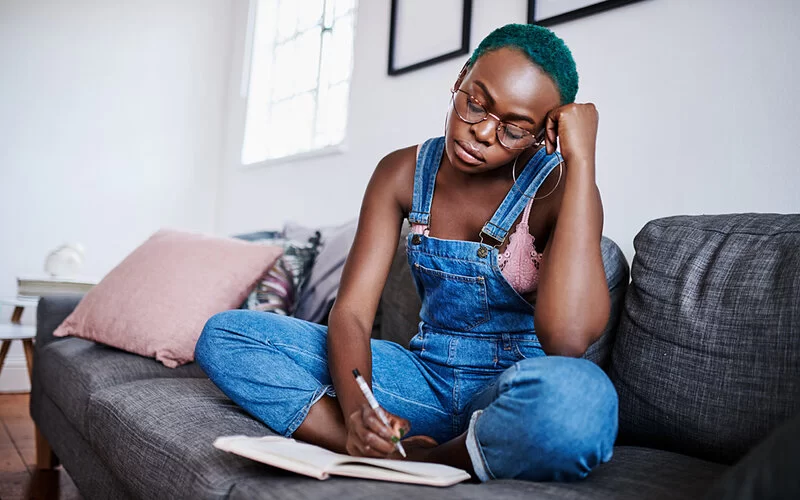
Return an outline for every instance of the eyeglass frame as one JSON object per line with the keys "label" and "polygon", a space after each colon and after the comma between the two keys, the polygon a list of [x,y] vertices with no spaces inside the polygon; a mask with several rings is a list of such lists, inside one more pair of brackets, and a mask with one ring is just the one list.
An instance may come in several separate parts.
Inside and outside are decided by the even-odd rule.
{"label": "eyeglass frame", "polygon": [[[544,129],[537,135],[516,125],[507,123],[498,116],[487,109],[487,107],[471,94],[463,89],[454,87],[450,89],[451,93],[451,100],[453,104],[453,109],[460,120],[467,124],[474,125],[485,121],[490,117],[494,118],[498,123],[495,132],[498,142],[507,149],[512,150],[523,150],[533,146],[537,147],[541,146],[541,142],[543,138]],[[523,131],[534,139],[533,143],[523,147],[510,147],[504,144],[500,138],[499,131],[504,125],[507,126],[511,125]],[[479,121],[471,122],[461,116],[455,104],[455,96],[456,92],[460,92],[466,95],[468,99],[481,108],[486,113]]]}

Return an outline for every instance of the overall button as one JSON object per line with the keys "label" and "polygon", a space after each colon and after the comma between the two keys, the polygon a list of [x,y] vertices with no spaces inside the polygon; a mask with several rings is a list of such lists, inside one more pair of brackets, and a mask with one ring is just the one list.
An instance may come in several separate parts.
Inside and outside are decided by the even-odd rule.
{"label": "overall button", "polygon": [[484,258],[488,255],[488,251],[486,247],[482,246],[478,249],[477,253],[478,257],[483,258]]}
{"label": "overall button", "polygon": [[419,234],[414,234],[412,237],[412,244],[417,245],[419,245],[421,242],[421,238]]}

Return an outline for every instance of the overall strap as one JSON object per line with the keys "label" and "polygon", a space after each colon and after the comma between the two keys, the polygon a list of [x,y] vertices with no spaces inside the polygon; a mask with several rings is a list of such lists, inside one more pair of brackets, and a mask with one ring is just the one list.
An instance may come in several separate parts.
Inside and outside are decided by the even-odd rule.
{"label": "overall strap", "polygon": [[436,177],[441,161],[445,144],[444,136],[426,140],[420,148],[416,163],[412,204],[412,209],[407,220],[412,224],[429,225],[431,208]]}
{"label": "overall strap", "polygon": [[[481,232],[481,237],[487,236],[497,241],[499,246],[505,239],[514,222],[551,172],[563,161],[563,157],[557,152],[551,155],[546,155],[546,149],[543,147],[534,154],[517,178],[517,185],[512,187],[490,221],[485,224]],[[526,196],[522,195],[523,188]]]}

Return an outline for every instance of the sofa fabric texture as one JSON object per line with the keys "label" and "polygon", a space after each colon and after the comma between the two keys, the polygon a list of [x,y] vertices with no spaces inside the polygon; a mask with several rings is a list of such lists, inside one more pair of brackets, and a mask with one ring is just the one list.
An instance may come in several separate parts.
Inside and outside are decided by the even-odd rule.
{"label": "sofa fabric texture", "polygon": [[160,363],[153,363],[151,359],[79,338],[67,338],[41,348],[38,353],[39,373],[48,382],[49,394],[52,399],[79,430],[86,431],[86,414],[91,396],[101,390],[136,380],[146,380],[162,378],[206,377],[197,364],[192,363],[172,369],[166,367]]}
{"label": "sofa fabric texture", "polygon": [[82,432],[73,427],[72,422],[43,390],[43,385],[51,381],[38,382],[38,376],[34,371],[31,396],[31,415],[41,433],[46,436],[49,443],[84,498],[88,499],[95,498],[122,500],[133,498],[110,470],[105,462],[101,460]]}
{"label": "sofa fabric texture", "polygon": [[[268,428],[248,415],[230,400],[209,379],[160,379],[157,384],[150,381],[135,381],[97,392],[93,397],[88,411],[93,424],[89,430],[88,439],[93,448],[124,486],[136,498],[224,498],[235,482],[250,477],[258,477],[263,471],[261,464],[229,454],[213,447],[212,443],[217,436],[229,434],[243,434],[256,436],[274,434]],[[124,443],[124,446],[107,446],[106,443]]]}
{"label": "sofa fabric texture", "polygon": [[626,442],[672,450],[724,463],[733,463],[783,421],[800,411],[800,219],[800,215],[737,214],[699,217],[680,216],[652,221],[635,237],[632,276],[613,353],[612,379],[619,393],[621,436]]}

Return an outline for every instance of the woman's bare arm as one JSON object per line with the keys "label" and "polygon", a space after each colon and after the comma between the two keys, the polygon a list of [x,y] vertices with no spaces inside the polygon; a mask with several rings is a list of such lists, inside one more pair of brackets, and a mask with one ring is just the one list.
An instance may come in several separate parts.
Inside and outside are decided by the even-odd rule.
{"label": "woman's bare arm", "polygon": [[597,126],[597,111],[592,104],[571,104],[552,112],[548,121],[548,154],[555,150],[556,130],[566,165],[566,178],[556,221],[547,244],[541,269],[535,316],[537,334],[544,350],[549,354],[582,356],[591,343],[601,334],[609,317],[610,301],[600,247],[603,222],[603,208],[595,180],[595,141]]}
{"label": "woman's bare arm", "polygon": [[407,202],[406,198],[410,198],[413,186],[415,148],[411,147],[394,152],[380,161],[367,187],[362,204],[355,239],[345,264],[340,286],[335,303],[329,317],[329,328],[327,344],[329,368],[339,403],[345,419],[362,406],[364,398],[354,381],[351,373],[356,367],[371,385],[371,368],[370,335],[380,297],[384,286],[397,248],[400,230]]}

